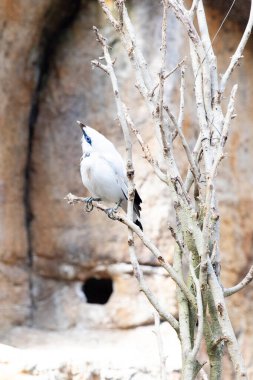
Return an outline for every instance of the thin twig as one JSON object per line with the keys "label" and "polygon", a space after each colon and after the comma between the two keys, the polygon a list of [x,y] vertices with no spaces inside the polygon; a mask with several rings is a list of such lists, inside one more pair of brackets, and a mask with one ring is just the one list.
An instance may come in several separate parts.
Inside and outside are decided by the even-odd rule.
{"label": "thin twig", "polygon": [[253,265],[252,265],[246,276],[236,285],[232,287],[224,289],[224,296],[227,297],[232,295],[238,292],[247,286],[253,279]]}
{"label": "thin twig", "polygon": [[119,30],[121,29],[121,25],[113,16],[107,5],[105,0],[99,0],[100,6],[101,4],[102,9],[107,17],[108,18],[115,29],[115,30]]}
{"label": "thin twig", "polygon": [[106,65],[103,64],[97,60],[93,60],[92,59],[91,64],[93,67],[97,67],[101,69],[108,75],[109,75],[109,71]]}
{"label": "thin twig", "polygon": [[[201,134],[199,134],[199,135],[194,148],[192,152],[193,158],[194,156],[194,161],[199,164],[200,158],[200,154],[202,150],[201,141]],[[186,191],[189,192],[192,185],[194,181],[194,179],[191,168],[189,168],[187,173],[184,185]]]}
{"label": "thin twig", "polygon": [[[214,60],[210,60],[210,64],[212,61],[214,65],[215,66],[211,67],[211,75],[213,74],[213,70],[215,71],[215,75],[216,75],[215,81],[217,81],[217,85],[218,85],[217,66],[216,62],[216,58],[214,55],[213,48],[213,44],[222,28],[228,17],[234,5],[236,0],[233,0],[229,8],[220,25],[212,39],[211,41],[210,38],[208,31],[206,19],[204,14],[204,17],[203,19],[202,17],[200,21],[198,17],[198,20],[200,23],[204,21],[204,28],[206,29],[207,33],[207,37],[209,41],[209,45],[208,49],[206,46],[206,54],[204,59],[206,59],[207,55],[208,55],[210,50],[211,50],[211,56],[215,57],[214,58]],[[201,6],[203,6],[203,2],[201,0]],[[216,101],[216,105],[217,107],[217,103]],[[199,13],[198,16],[199,18]],[[204,13],[204,9],[203,12]]]}
{"label": "thin twig", "polygon": [[193,0],[192,5],[189,11],[189,16],[193,19],[196,13],[197,8],[198,6],[199,0]]}
{"label": "thin twig", "polygon": [[161,52],[161,65],[159,73],[159,89],[158,100],[156,109],[159,120],[159,124],[160,130],[164,151],[164,155],[167,156],[167,151],[169,151],[169,146],[170,142],[168,138],[168,134],[167,125],[164,121],[163,115],[164,111],[163,109],[164,95],[164,82],[165,80],[164,75],[166,63],[167,43],[167,24],[168,8],[168,4],[167,0],[163,0],[163,7],[162,30],[162,43],[160,48]]}
{"label": "thin twig", "polygon": [[224,156],[224,148],[228,137],[228,133],[231,122],[233,118],[234,110],[235,96],[238,88],[237,84],[233,86],[230,97],[226,115],[225,118],[219,145],[217,149],[216,156],[212,167],[211,174],[211,175],[213,179],[220,161],[221,161]]}
{"label": "thin twig", "polygon": [[231,59],[230,63],[226,71],[222,76],[221,83],[220,81],[219,93],[221,97],[226,87],[228,81],[233,71],[238,64],[243,55],[243,51],[250,36],[252,30],[253,24],[253,0],[251,0],[251,6],[250,13],[247,25],[244,32],[240,42],[234,54]]}
{"label": "thin twig", "polygon": [[183,64],[181,68],[181,76],[180,93],[180,103],[178,119],[177,124],[180,129],[182,128],[184,119],[184,103],[185,93],[184,95],[185,89],[185,75],[186,65]]}
{"label": "thin twig", "polygon": [[[165,80],[171,76],[175,71],[183,65],[186,59],[187,58],[183,58],[169,73],[165,74],[164,75],[164,80]],[[149,93],[149,97],[153,97],[156,90],[159,86],[159,81],[154,87],[152,91]]]}
{"label": "thin twig", "polygon": [[131,129],[135,135],[141,147],[144,154],[144,157],[152,167],[155,173],[161,181],[162,181],[167,184],[168,180],[166,174],[160,169],[158,164],[157,162],[153,157],[151,153],[150,149],[148,145],[144,143],[143,139],[139,131],[135,126],[128,112],[126,106],[125,108],[125,113],[127,122]]}
{"label": "thin twig", "polygon": [[160,376],[161,380],[165,380],[167,379],[166,368],[166,357],[164,353],[163,343],[161,331],[160,326],[160,318],[157,312],[154,312],[154,322],[155,328],[154,332],[156,336],[157,340],[159,354],[160,362]]}
{"label": "thin twig", "polygon": [[200,175],[199,170],[195,162],[191,152],[187,141],[184,135],[182,130],[179,126],[174,116],[171,112],[167,105],[164,108],[169,116],[173,124],[176,129],[181,140],[182,144],[187,156],[187,158],[191,167],[192,171],[197,187],[199,188],[199,181]]}
{"label": "thin twig", "polygon": [[181,240],[172,226],[170,226],[168,227],[170,231],[172,236],[177,244],[179,249],[180,249],[181,252],[185,254],[186,252],[183,242]]}
{"label": "thin twig", "polygon": [[147,285],[143,275],[143,272],[137,258],[135,251],[131,246],[132,242],[131,240],[128,240],[129,247],[130,249],[129,254],[130,252],[130,258],[134,273],[135,276],[139,284],[140,289],[145,295],[151,304],[154,308],[159,314],[161,318],[162,318],[170,324],[178,334],[179,332],[179,326],[178,322],[175,317],[174,317],[161,305],[156,296],[155,296]]}

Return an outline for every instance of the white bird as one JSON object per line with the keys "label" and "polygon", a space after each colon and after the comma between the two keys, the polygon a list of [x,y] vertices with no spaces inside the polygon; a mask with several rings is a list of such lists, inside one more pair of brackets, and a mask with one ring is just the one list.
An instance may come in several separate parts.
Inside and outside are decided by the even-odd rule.
{"label": "white bird", "polygon": [[[116,211],[120,205],[126,213],[127,207],[127,197],[128,193],[126,172],[123,160],[121,156],[112,143],[104,136],[96,130],[77,121],[82,131],[83,135],[81,141],[83,155],[82,156],[80,166],[81,177],[84,185],[92,195],[91,201],[96,198],[107,203],[116,203],[116,207],[108,210]],[[135,224],[142,228],[140,220],[140,205],[142,201],[137,191],[135,190],[134,206],[133,207]]]}

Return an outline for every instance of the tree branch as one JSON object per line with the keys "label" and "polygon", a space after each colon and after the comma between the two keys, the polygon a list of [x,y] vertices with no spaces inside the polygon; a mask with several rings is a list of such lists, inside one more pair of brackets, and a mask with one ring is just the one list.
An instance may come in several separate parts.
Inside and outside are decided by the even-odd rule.
{"label": "tree branch", "polygon": [[[204,9],[203,2],[202,0],[198,1],[197,14],[198,23],[200,31],[201,38],[205,52],[205,56],[204,59],[207,59],[210,67],[211,89],[211,93],[212,99],[218,90],[218,76],[216,59],[212,46],[212,42],[210,38]],[[202,66],[203,62],[201,62]]]}
{"label": "tree branch", "polygon": [[225,117],[224,124],[222,129],[222,133],[220,138],[220,142],[217,148],[216,155],[215,159],[214,160],[211,172],[211,176],[213,180],[219,163],[222,159],[224,156],[224,147],[226,143],[228,137],[228,133],[231,122],[231,121],[234,117],[233,112],[234,114],[234,110],[235,96],[238,88],[237,84],[233,86],[230,97],[226,115]]}
{"label": "tree branch", "polygon": [[186,153],[187,158],[192,170],[193,176],[195,180],[196,185],[200,191],[199,182],[200,174],[199,169],[196,164],[193,157],[191,152],[187,141],[183,133],[182,129],[181,129],[176,121],[174,116],[169,109],[168,106],[165,106],[164,108],[168,114],[173,124],[177,131],[182,143],[184,149]]}
{"label": "tree branch", "polygon": [[144,154],[144,157],[152,167],[155,173],[160,180],[167,184],[168,184],[168,180],[166,175],[159,167],[157,162],[153,157],[150,151],[150,149],[148,145],[144,143],[143,139],[139,131],[135,126],[125,106],[125,113],[127,122],[129,126],[135,135],[141,147]]}
{"label": "tree branch", "polygon": [[[179,277],[171,265],[167,262],[166,262],[158,248],[154,245],[150,239],[143,233],[139,227],[126,217],[118,212],[114,214],[113,219],[119,221],[124,224],[132,230],[155,257],[163,268],[165,269],[170,276],[182,290],[188,300],[195,309],[197,309],[197,305],[195,299],[190,291],[186,285]],[[69,193],[65,198],[69,204],[82,203],[87,203],[87,198],[79,197]],[[107,213],[108,208],[100,203],[93,202],[93,206],[99,210],[103,211],[103,212]]]}
{"label": "tree branch", "polygon": [[181,76],[180,93],[180,103],[178,119],[177,124],[178,124],[178,128],[182,129],[184,118],[184,107],[185,89],[185,74],[186,66],[184,63],[181,68]]}
{"label": "tree branch", "polygon": [[106,65],[103,64],[97,60],[92,60],[91,63],[92,67],[96,67],[101,69],[108,75],[110,75],[109,71]]}
{"label": "tree branch", "polygon": [[231,59],[230,63],[226,71],[222,76],[222,77],[219,88],[219,97],[222,95],[225,90],[228,81],[233,71],[238,64],[240,59],[243,57],[243,51],[250,36],[252,30],[253,24],[253,0],[251,0],[251,6],[249,18],[248,22],[240,42],[234,54]]}
{"label": "tree branch", "polygon": [[[165,80],[171,76],[174,72],[184,64],[185,60],[185,58],[183,58],[169,73],[165,74],[164,75],[164,80]],[[154,87],[150,93],[149,92],[149,97],[153,97],[156,90],[159,86],[159,81]]]}
{"label": "tree branch", "polygon": [[154,312],[154,320],[155,328],[154,332],[156,336],[157,340],[158,347],[160,360],[160,378],[161,380],[165,380],[167,379],[166,366],[166,357],[164,352],[162,336],[160,326],[160,319],[158,313]]}
{"label": "tree branch", "polygon": [[143,275],[143,271],[142,271],[136,255],[133,243],[133,240],[128,240],[128,242],[130,250],[129,249],[131,263],[133,268],[134,274],[139,284],[140,289],[145,295],[151,304],[158,313],[159,313],[160,317],[167,321],[174,329],[178,334],[179,332],[179,325],[177,320],[171,314],[166,311],[155,296],[147,285]]}
{"label": "tree branch", "polygon": [[236,285],[230,288],[225,288],[224,291],[224,296],[227,297],[232,295],[238,292],[247,286],[253,279],[253,265],[252,265],[246,276]]}
{"label": "tree branch", "polygon": [[192,5],[189,11],[189,15],[191,19],[192,18],[193,19],[197,10],[198,4],[200,0],[193,0]]}
{"label": "tree branch", "polygon": [[198,320],[198,327],[196,336],[193,348],[189,355],[190,360],[195,360],[198,353],[199,352],[202,339],[203,335],[204,318],[204,314],[203,307],[201,290],[200,283],[195,273],[195,270],[192,265],[192,261],[190,257],[189,263],[190,262],[189,267],[190,265],[190,272],[194,282],[196,290],[196,294],[198,309],[198,314],[197,312]]}
{"label": "tree branch", "polygon": [[228,339],[226,343],[228,351],[236,373],[236,379],[246,379],[247,377],[243,361],[235,334],[228,315],[227,309],[225,303],[222,289],[218,281],[212,266],[210,259],[208,261],[208,272],[209,270],[208,282],[214,301],[218,320],[221,328],[222,334],[224,336]]}
{"label": "tree branch", "polygon": [[106,16],[109,20],[115,29],[116,30],[120,30],[122,29],[122,25],[114,18],[111,12],[106,4],[105,0],[99,0],[100,5]]}

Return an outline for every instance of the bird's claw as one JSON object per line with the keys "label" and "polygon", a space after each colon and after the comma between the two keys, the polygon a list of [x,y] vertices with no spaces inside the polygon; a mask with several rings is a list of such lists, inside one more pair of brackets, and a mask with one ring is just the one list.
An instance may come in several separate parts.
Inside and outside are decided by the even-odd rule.
{"label": "bird's claw", "polygon": [[91,212],[92,211],[94,206],[93,207],[93,203],[92,203],[94,199],[92,197],[88,197],[84,199],[85,203],[86,203],[85,207],[85,211],[87,212]]}
{"label": "bird's claw", "polygon": [[116,219],[115,213],[117,212],[117,208],[116,207],[114,208],[108,208],[106,211],[107,216],[111,219],[114,220]]}
{"label": "bird's claw", "polygon": [[97,202],[101,201],[101,198],[86,197],[88,198],[84,198],[84,202],[86,203],[85,207],[85,211],[87,212],[91,212],[92,211],[94,207],[93,205],[93,201],[97,201]]}
{"label": "bird's claw", "polygon": [[112,208],[108,208],[106,211],[106,213],[110,219],[115,220],[116,220],[116,215],[115,215],[117,212],[122,202],[122,200],[120,200],[116,205],[116,206]]}

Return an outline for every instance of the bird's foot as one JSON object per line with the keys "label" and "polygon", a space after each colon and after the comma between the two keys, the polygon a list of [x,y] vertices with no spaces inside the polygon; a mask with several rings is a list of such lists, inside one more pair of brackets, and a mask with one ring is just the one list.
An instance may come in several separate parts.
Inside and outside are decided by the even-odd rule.
{"label": "bird's foot", "polygon": [[85,207],[85,211],[87,212],[91,212],[93,209],[93,203],[91,202],[96,201],[101,201],[101,199],[100,198],[86,197],[88,198],[84,198],[84,202],[86,203]]}
{"label": "bird's foot", "polygon": [[106,211],[106,213],[110,219],[115,220],[116,218],[115,214],[117,213],[119,207],[120,207],[122,200],[120,200],[116,205],[116,206],[112,208],[108,208]]}
{"label": "bird's foot", "polygon": [[109,208],[105,210],[105,211],[107,215],[110,219],[115,220],[116,218],[115,213],[118,211],[114,209],[116,208]]}

